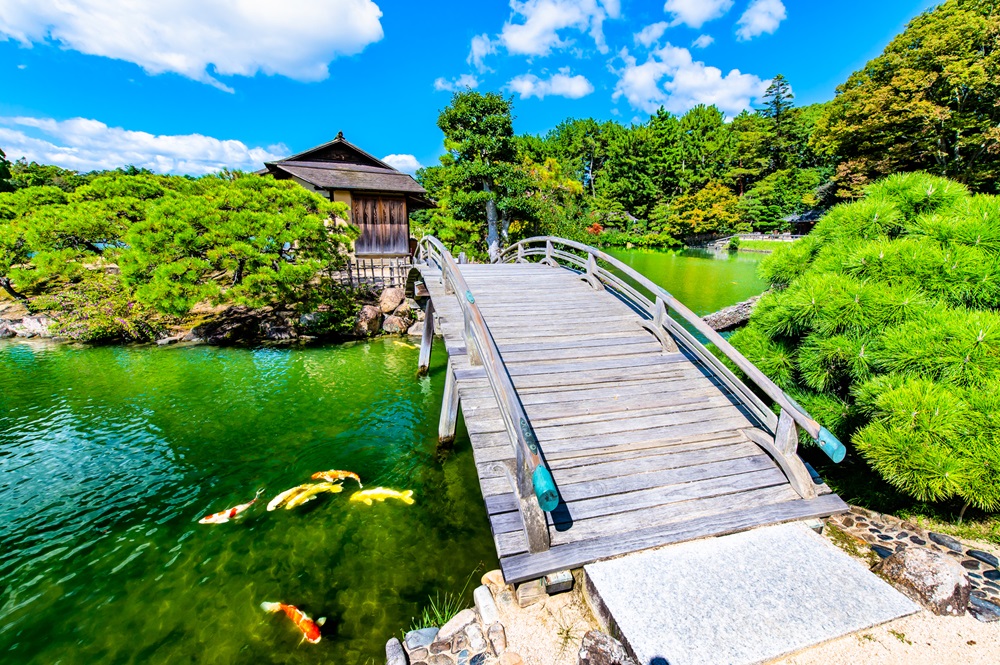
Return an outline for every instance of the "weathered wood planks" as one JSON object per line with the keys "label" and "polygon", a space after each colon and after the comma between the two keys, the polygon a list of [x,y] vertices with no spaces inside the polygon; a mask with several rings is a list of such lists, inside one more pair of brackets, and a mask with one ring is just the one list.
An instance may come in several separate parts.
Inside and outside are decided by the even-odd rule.
{"label": "weathered wood planks", "polygon": [[775,460],[743,431],[766,435],[764,426],[734,397],[725,379],[689,351],[667,353],[659,340],[641,327],[643,318],[611,292],[594,289],[579,273],[537,264],[464,265],[460,268],[483,316],[559,490],[563,504],[546,516],[551,549],[529,555],[521,516],[506,466],[515,457],[510,435],[484,371],[465,359],[462,314],[454,294],[446,294],[435,270],[422,270],[450,356],[449,364],[472,445],[477,472],[505,577],[511,583],[635,550],[693,538],[721,534],[770,523],[832,514],[847,507],[823,485],[816,485],[817,498],[801,499]]}

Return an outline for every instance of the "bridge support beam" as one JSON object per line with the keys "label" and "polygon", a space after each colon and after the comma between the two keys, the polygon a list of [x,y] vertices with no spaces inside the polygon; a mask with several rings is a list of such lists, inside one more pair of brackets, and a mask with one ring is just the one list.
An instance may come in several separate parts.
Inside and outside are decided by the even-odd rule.
{"label": "bridge support beam", "polygon": [[459,402],[459,395],[453,366],[449,361],[446,375],[443,399],[439,423],[439,443],[452,443],[455,437]]}
{"label": "bridge support beam", "polygon": [[425,311],[424,326],[422,333],[418,364],[418,376],[423,376],[427,374],[431,357],[434,332],[434,313],[433,300],[428,299],[427,306]]}

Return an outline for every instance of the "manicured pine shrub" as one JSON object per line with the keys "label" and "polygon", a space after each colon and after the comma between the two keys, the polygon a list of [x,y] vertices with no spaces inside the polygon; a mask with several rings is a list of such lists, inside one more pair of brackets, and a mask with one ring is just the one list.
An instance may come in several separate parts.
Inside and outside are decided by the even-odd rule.
{"label": "manicured pine shrub", "polygon": [[920,500],[941,501],[953,498],[985,510],[1000,509],[1000,315],[995,311],[1000,305],[1000,198],[984,195],[972,196],[961,184],[920,173],[891,176],[868,187],[864,199],[832,208],[807,238],[779,250],[762,262],[761,273],[776,290],[760,300],[748,326],[732,336],[732,342],[824,425],[846,440],[892,485]]}

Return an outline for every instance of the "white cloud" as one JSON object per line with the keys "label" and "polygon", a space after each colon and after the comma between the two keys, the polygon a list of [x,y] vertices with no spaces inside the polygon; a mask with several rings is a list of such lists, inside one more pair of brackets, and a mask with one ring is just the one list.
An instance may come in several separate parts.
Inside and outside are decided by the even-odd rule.
{"label": "white cloud", "polygon": [[[589,33],[601,54],[608,51],[603,32],[603,21],[608,18],[614,19],[620,16],[620,0],[509,0],[514,16],[504,24],[499,39],[509,53],[533,56],[548,56],[553,49],[565,48],[574,42],[570,39],[563,39],[559,32],[570,29]],[[514,23],[513,19],[518,16],[523,18],[523,22]]]}
{"label": "white cloud", "polygon": [[706,34],[702,34],[692,42],[692,47],[699,48],[704,48],[710,45],[714,42],[714,38],[710,35]]}
{"label": "white cloud", "polygon": [[382,161],[387,163],[395,169],[411,174],[415,174],[418,169],[422,166],[413,154],[391,154],[382,158]]}
{"label": "white cloud", "polygon": [[437,78],[434,82],[434,89],[440,91],[450,91],[461,90],[467,88],[475,89],[479,85],[479,81],[474,75],[464,74],[453,80],[449,80],[443,77]]}
{"label": "white cloud", "polygon": [[108,57],[135,63],[151,74],[173,72],[228,91],[232,90],[214,76],[282,75],[300,81],[318,81],[329,77],[328,63],[337,56],[354,54],[383,37],[380,8],[371,0],[285,0],[277,3],[264,0],[227,0],[223,3],[200,0],[165,0],[145,1],[125,0],[4,0],[0,5],[0,41],[15,40],[25,46],[50,41],[85,54]]}
{"label": "white cloud", "polygon": [[698,29],[706,22],[723,16],[733,6],[733,0],[666,0],[664,11],[672,14],[671,25],[684,24],[692,28]]}
{"label": "white cloud", "polygon": [[618,73],[619,79],[613,94],[614,101],[624,97],[633,108],[653,113],[661,106],[674,113],[682,113],[698,104],[715,105],[730,117],[751,106],[752,101],[763,96],[769,82],[751,74],[745,74],[735,69],[724,75],[721,70],[693,59],[688,49],[677,47],[669,44],[652,52],[641,65],[626,49],[619,54],[626,64]]}
{"label": "white cloud", "polygon": [[742,40],[748,40],[765,33],[770,34],[774,33],[780,24],[786,17],[786,10],[781,0],[753,0],[738,21],[737,37]]}
{"label": "white cloud", "polygon": [[670,25],[666,22],[662,21],[647,26],[633,36],[635,43],[647,47],[651,46],[659,40]]}
{"label": "white cloud", "polygon": [[490,69],[484,65],[484,60],[487,55],[496,53],[496,43],[490,40],[487,34],[483,34],[474,36],[471,41],[470,52],[467,58],[467,63],[473,65],[478,71],[483,72]]}
{"label": "white cloud", "polygon": [[111,169],[130,164],[159,172],[200,175],[217,171],[223,168],[251,170],[262,168],[264,162],[286,157],[289,151],[284,145],[251,148],[239,140],[223,140],[199,134],[179,135],[158,135],[109,126],[97,120],[78,118],[62,121],[43,118],[19,117],[0,117],[0,142],[10,160],[23,157],[30,161],[53,164],[82,171]]}
{"label": "white cloud", "polygon": [[507,87],[511,90],[519,94],[522,100],[533,96],[542,99],[547,96],[560,96],[572,99],[578,99],[592,93],[594,88],[590,81],[581,75],[571,76],[569,67],[560,69],[558,73],[547,79],[542,79],[532,74],[519,75],[508,82]]}

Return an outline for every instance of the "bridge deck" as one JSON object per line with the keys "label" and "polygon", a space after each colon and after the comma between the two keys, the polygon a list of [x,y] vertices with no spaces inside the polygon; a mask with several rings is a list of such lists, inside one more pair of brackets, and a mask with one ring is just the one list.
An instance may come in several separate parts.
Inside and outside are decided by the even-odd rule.
{"label": "bridge deck", "polygon": [[848,507],[823,484],[816,499],[804,500],[793,490],[778,465],[741,430],[760,426],[723,384],[691,354],[684,351],[669,353],[640,325],[641,317],[609,292],[595,290],[571,270],[535,264],[461,265],[462,272],[497,344],[559,490],[563,503],[547,516],[551,546],[547,551],[529,554],[511,480],[495,461],[514,458],[514,450],[483,367],[470,365],[465,354],[462,314],[454,294],[445,294],[437,269],[421,267],[450,357],[501,566],[508,583],[655,546],[791,520],[828,516]]}

